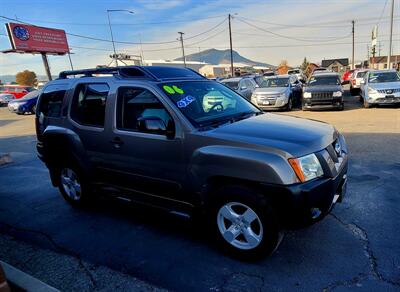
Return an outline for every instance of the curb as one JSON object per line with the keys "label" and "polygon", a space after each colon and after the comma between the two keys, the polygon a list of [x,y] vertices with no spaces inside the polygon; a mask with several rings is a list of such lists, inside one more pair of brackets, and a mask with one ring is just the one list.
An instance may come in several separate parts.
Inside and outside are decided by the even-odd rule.
{"label": "curb", "polygon": [[6,153],[8,154],[0,154],[0,166],[14,162],[13,161],[11,157],[10,154]]}
{"label": "curb", "polygon": [[12,266],[0,260],[0,265],[2,266],[8,282],[13,286],[13,285],[25,291],[50,292],[55,292],[60,291],[39,280],[31,276]]}

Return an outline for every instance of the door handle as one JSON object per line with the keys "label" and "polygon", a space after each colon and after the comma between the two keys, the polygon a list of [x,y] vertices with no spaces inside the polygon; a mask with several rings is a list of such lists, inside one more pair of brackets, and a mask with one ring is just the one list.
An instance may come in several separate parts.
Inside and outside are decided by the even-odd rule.
{"label": "door handle", "polygon": [[115,137],[114,139],[109,142],[112,143],[114,146],[114,148],[120,148],[124,143],[119,137]]}

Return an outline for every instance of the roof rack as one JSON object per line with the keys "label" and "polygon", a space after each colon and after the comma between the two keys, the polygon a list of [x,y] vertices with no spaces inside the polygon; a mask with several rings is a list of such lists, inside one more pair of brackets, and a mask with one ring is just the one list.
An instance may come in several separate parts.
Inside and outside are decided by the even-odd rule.
{"label": "roof rack", "polygon": [[59,73],[59,79],[65,79],[69,76],[78,75],[84,75],[84,77],[95,77],[92,75],[108,74],[117,75],[123,77],[146,77],[152,79],[158,79],[154,75],[150,73],[145,71],[142,67],[138,66],[126,66],[122,67],[106,67],[90,69],[75,70],[67,71],[63,71]]}
{"label": "roof rack", "polygon": [[205,77],[193,70],[189,68],[176,67],[154,66],[124,66],[122,67],[106,67],[91,69],[74,70],[70,71],[64,71],[59,73],[59,79],[65,79],[69,77],[67,76],[83,75],[83,77],[96,77],[93,75],[105,75],[103,74],[118,76],[125,78],[143,78],[152,80],[157,81],[179,79],[205,79]]}

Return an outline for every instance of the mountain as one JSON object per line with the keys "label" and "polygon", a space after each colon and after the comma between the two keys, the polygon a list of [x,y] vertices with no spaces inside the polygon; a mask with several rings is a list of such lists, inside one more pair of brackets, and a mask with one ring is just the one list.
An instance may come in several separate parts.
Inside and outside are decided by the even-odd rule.
{"label": "mountain", "polygon": [[[186,56],[186,61],[199,61],[215,65],[220,64],[225,64],[230,63],[230,49],[225,50],[209,49],[208,50],[202,51],[198,53],[191,54]],[[233,50],[233,59],[235,63],[245,63],[251,65],[257,65],[271,67],[276,67],[270,64],[254,61],[246,58],[242,56],[237,52]],[[174,60],[182,60],[183,58],[181,57]]]}
{"label": "mountain", "polygon": [[[15,82],[15,75],[0,75],[0,81],[4,84],[9,84],[7,83]],[[43,80],[47,80],[47,76],[45,75],[37,75],[37,80],[41,81]],[[57,76],[56,75],[52,75],[53,79],[57,78]]]}

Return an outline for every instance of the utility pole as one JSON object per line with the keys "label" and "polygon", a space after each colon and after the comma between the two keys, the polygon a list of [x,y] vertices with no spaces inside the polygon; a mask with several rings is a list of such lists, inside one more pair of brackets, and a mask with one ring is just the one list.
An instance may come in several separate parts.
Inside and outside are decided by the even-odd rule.
{"label": "utility pole", "polygon": [[389,51],[387,61],[387,69],[390,69],[390,63],[392,51],[392,46],[393,28],[393,23],[394,5],[394,0],[392,0],[391,11],[391,19],[390,34]]}
{"label": "utility pole", "polygon": [[107,11],[108,21],[111,37],[113,48],[114,53],[113,58],[115,61],[115,65],[118,66],[118,62],[117,57],[115,45],[113,35],[112,26],[111,28],[110,13],[113,12],[127,12],[131,14],[134,14],[134,12],[130,10],[122,9],[108,9]]}
{"label": "utility pole", "polygon": [[50,67],[48,61],[48,59],[46,53],[41,53],[42,58],[46,73],[47,77],[48,77],[48,81],[51,81],[52,79],[51,73],[50,71]]}
{"label": "utility pole", "polygon": [[355,65],[354,61],[355,55],[355,35],[354,37],[355,32],[354,28],[355,22],[356,21],[352,20],[352,68],[354,71]]}
{"label": "utility pole", "polygon": [[107,13],[109,26],[111,37],[113,49],[114,54],[113,56],[115,61],[115,65],[118,66],[118,62],[117,58],[115,45],[113,35],[111,24],[110,18],[110,14],[111,10],[107,10]]}
{"label": "utility pole", "polygon": [[184,64],[184,67],[186,67],[186,58],[184,49],[183,36],[184,33],[182,32],[178,32],[180,35],[180,39],[182,51],[183,60]]}
{"label": "utility pole", "polygon": [[233,55],[232,40],[231,23],[231,18],[232,18],[231,14],[228,15],[229,25],[229,30],[230,46],[230,53],[231,69],[231,77],[234,77],[234,73],[233,60]]}

